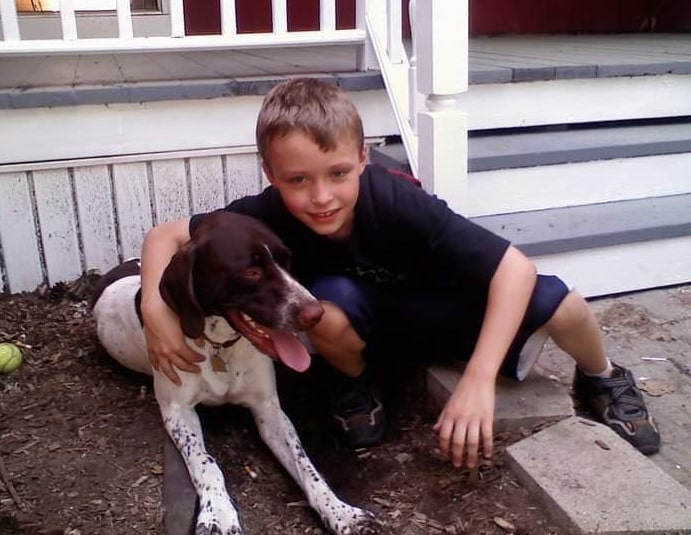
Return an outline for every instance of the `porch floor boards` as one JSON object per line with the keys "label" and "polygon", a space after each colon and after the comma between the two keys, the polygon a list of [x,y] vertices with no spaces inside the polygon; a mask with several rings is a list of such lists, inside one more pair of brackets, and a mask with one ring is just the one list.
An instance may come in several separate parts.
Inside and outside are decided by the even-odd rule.
{"label": "porch floor boards", "polygon": [[[0,57],[0,90],[24,90],[32,88],[64,87],[238,78],[319,73],[342,73],[355,71],[355,46],[321,46],[286,49],[271,49],[141,54],[107,54],[28,57]],[[496,83],[516,81],[673,73],[691,74],[691,34],[638,34],[589,35],[521,35],[471,38],[469,74],[471,83]]]}

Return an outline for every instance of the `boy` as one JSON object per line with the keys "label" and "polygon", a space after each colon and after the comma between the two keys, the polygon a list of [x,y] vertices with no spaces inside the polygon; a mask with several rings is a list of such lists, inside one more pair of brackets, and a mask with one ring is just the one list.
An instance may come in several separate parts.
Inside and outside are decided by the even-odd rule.
{"label": "boy", "polygon": [[[293,252],[293,272],[325,305],[323,320],[306,334],[317,352],[333,367],[335,380],[334,418],[352,447],[365,447],[381,439],[384,429],[384,411],[372,388],[366,363],[386,358],[445,357],[467,360],[465,371],[435,425],[442,453],[456,465],[476,466],[479,452],[491,457],[496,374],[522,379],[536,358],[547,334],[576,361],[575,393],[585,407],[646,455],[659,450],[659,435],[630,372],[606,359],[598,325],[586,302],[556,277],[537,275],[534,264],[508,242],[452,212],[446,204],[405,179],[368,163],[361,120],[352,102],[338,87],[313,79],[293,79],[274,88],[264,100],[257,122],[257,142],[264,172],[271,185],[260,194],[233,201],[226,209],[260,218],[272,228]],[[164,304],[157,290],[162,271],[204,214],[157,226],[146,235],[142,257],[142,309],[151,361],[177,383],[175,368],[194,373],[199,356],[184,345],[178,319]]]}

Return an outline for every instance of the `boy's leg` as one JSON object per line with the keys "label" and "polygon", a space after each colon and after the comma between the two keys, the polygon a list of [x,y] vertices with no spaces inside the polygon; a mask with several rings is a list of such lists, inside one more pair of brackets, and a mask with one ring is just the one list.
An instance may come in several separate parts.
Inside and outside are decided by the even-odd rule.
{"label": "boy's leg", "polygon": [[374,297],[366,286],[346,277],[327,276],[320,279],[309,289],[322,302],[325,312],[320,323],[307,333],[314,348],[335,370],[328,372],[328,383],[332,414],[340,430],[351,447],[360,448],[373,445],[383,437],[386,423],[383,407],[374,390],[373,385],[365,364],[364,351],[366,343],[362,338],[368,338],[372,329],[372,301]]}
{"label": "boy's leg", "polygon": [[350,377],[358,377],[363,373],[365,366],[363,354],[365,343],[359,336],[352,326],[348,317],[341,308],[328,301],[321,301],[325,311],[321,321],[308,334],[310,341],[318,353],[324,357],[330,364],[340,372]]}
{"label": "boy's leg", "polygon": [[660,435],[647,409],[642,395],[636,384],[631,372],[625,368],[609,361],[605,354],[600,328],[588,304],[578,293],[572,291],[566,297],[546,325],[548,333],[559,347],[570,355],[576,361],[576,370],[574,378],[574,393],[578,402],[596,418],[610,427],[644,454],[651,454],[659,451]]}

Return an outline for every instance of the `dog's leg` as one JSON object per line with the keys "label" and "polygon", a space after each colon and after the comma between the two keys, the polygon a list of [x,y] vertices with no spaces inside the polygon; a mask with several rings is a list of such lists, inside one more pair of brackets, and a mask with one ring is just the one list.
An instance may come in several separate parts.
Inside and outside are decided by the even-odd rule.
{"label": "dog's leg", "polygon": [[250,407],[262,438],[282,464],[300,486],[312,507],[319,515],[326,526],[334,533],[340,535],[372,535],[378,533],[379,524],[371,512],[351,506],[338,498],[312,463],[305,452],[293,425],[281,408],[275,395]]}
{"label": "dog's leg", "polygon": [[238,513],[226,489],[222,472],[214,459],[206,450],[200,420],[193,407],[167,402],[159,402],[165,428],[183,457],[193,485],[199,498],[199,511],[195,535],[238,535],[242,533]]}

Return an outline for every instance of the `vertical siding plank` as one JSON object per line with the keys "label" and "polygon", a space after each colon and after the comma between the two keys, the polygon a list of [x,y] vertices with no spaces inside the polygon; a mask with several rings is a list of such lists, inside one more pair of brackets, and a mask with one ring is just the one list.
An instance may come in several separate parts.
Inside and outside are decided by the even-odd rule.
{"label": "vertical siding plank", "polygon": [[39,223],[41,227],[41,236],[49,284],[54,284],[60,281],[71,280],[80,276],[82,272],[72,191],[67,168],[54,170],[35,171],[33,175]]}
{"label": "vertical siding plank", "polygon": [[189,198],[184,160],[180,159],[170,160],[152,161],[152,168],[156,218],[159,223],[175,220],[189,215]]}
{"label": "vertical siding plank", "polygon": [[3,259],[7,276],[8,286],[2,290],[15,293],[25,291],[32,291],[43,282],[40,257],[34,217],[32,211],[29,189],[26,173],[8,173],[0,175],[0,242],[2,246]]}
{"label": "vertical siding plank", "polygon": [[262,189],[259,162],[257,154],[227,155],[227,180],[226,184],[227,196],[229,201],[245,196],[259,193]]}
{"label": "vertical siding plank", "polygon": [[220,156],[192,158],[190,162],[192,209],[192,213],[201,213],[210,211],[224,206],[224,187],[222,157]]}
{"label": "vertical siding plank", "polygon": [[137,257],[141,256],[141,248],[145,234],[152,226],[152,214],[146,167],[146,162],[116,164],[113,168],[113,174],[116,204],[116,210],[123,258]]}
{"label": "vertical siding plank", "polygon": [[112,190],[109,178],[108,167],[104,165],[88,167],[78,167],[74,169],[74,178],[77,203],[77,210],[82,238],[86,269],[98,269],[103,273],[117,264],[118,260],[117,247],[117,238],[112,197]]}

